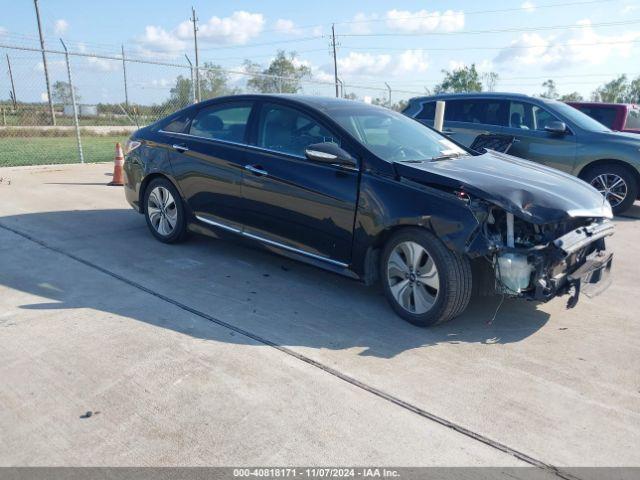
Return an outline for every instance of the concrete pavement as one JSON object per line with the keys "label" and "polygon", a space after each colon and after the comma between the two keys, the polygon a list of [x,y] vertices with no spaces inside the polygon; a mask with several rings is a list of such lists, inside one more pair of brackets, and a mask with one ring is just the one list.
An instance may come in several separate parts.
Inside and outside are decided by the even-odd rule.
{"label": "concrete pavement", "polygon": [[[379,290],[234,242],[196,237],[178,247],[160,244],[147,232],[144,218],[128,208],[120,188],[106,187],[110,165],[65,166],[4,169],[0,174],[12,183],[0,182],[0,226],[0,293],[0,378],[9,379],[0,390],[0,465],[185,465],[262,464],[521,465],[522,459],[555,466],[640,466],[640,338],[637,266],[640,205],[616,222],[614,285],[601,297],[583,300],[568,312],[562,299],[543,305],[507,300],[490,326],[498,299],[475,301],[461,318],[431,330],[416,329],[393,315]],[[80,419],[85,410],[101,411],[90,418]]]}

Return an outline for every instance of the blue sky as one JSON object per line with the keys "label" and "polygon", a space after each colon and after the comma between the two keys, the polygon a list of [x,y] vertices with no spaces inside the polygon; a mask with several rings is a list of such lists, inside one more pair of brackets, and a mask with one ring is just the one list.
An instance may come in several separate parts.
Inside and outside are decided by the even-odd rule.
{"label": "blue sky", "polygon": [[[596,2],[574,0],[454,1],[330,1],[320,2],[268,1],[245,1],[223,2],[194,0],[200,23],[199,35],[201,62],[208,61],[239,71],[244,58],[267,64],[278,49],[298,52],[299,61],[311,67],[315,80],[330,81],[333,74],[329,45],[330,23],[335,23],[339,41],[338,58],[339,75],[358,95],[380,96],[387,82],[394,91],[394,98],[407,98],[430,88],[442,78],[441,70],[475,63],[481,72],[494,71],[501,75],[496,90],[535,94],[542,91],[541,83],[547,78],[554,78],[561,94],[577,91],[587,96],[600,84],[623,72],[632,77],[640,76],[640,0],[603,0]],[[70,0],[39,0],[48,47],[59,49],[58,37],[63,37],[72,50],[105,54],[119,54],[121,43],[130,57],[147,58],[185,64],[184,54],[194,57],[190,25],[191,3],[159,0],[94,2]],[[121,68],[117,61],[73,58],[74,74],[85,102],[113,101],[122,97]],[[33,3],[28,0],[14,1],[2,0],[0,23],[0,43],[37,47],[37,32]],[[181,68],[132,66],[129,73],[133,101],[146,102],[159,101],[166,96],[177,75],[189,73]],[[42,94],[41,67],[37,53],[9,51],[22,94],[30,100]],[[58,55],[50,59],[53,80],[66,78],[63,62]],[[5,63],[0,64],[0,98],[5,98],[8,87]],[[331,86],[308,86],[309,93],[331,94]],[[242,76],[231,76],[240,85]]]}

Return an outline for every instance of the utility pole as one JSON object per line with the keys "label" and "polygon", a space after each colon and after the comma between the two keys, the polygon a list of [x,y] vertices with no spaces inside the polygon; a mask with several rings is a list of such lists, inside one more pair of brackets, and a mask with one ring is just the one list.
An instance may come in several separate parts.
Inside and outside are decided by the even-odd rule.
{"label": "utility pole", "polygon": [[335,87],[335,94],[338,99],[339,96],[339,85],[337,67],[336,49],[335,30],[335,26],[336,25],[332,24],[332,40],[331,44],[333,52],[334,71]]}
{"label": "utility pole", "polygon": [[43,61],[43,65],[47,90],[47,94],[50,112],[51,120],[52,125],[55,126],[56,124],[55,114],[51,92],[45,49],[45,44],[41,24],[39,9],[38,0],[34,0],[35,9],[36,13],[41,49]]}
{"label": "utility pole", "polygon": [[10,77],[12,97],[13,107],[15,111],[17,108],[17,100],[16,96],[14,79],[13,77],[11,65],[8,53],[7,52],[6,57],[8,68],[9,77]]}
{"label": "utility pole", "polygon": [[124,48],[123,44],[122,46],[121,44],[123,72],[124,84],[125,104],[128,108],[129,104],[128,89],[127,83],[126,62]]}
{"label": "utility pole", "polygon": [[198,32],[197,23],[198,20],[196,16],[195,8],[192,5],[192,16],[191,20],[193,23],[194,40],[195,58],[196,80],[196,91],[197,101],[201,101],[200,83],[199,60],[197,40],[197,30]]}
{"label": "utility pole", "polygon": [[392,90],[390,86],[387,82],[384,82],[388,90],[388,108],[391,108],[392,104],[391,97],[392,99]]}

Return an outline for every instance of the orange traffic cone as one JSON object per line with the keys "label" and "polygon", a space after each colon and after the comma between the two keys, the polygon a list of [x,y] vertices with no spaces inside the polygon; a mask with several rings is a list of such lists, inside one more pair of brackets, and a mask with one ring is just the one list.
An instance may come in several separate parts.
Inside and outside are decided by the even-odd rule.
{"label": "orange traffic cone", "polygon": [[120,143],[116,143],[116,148],[115,152],[114,165],[113,180],[107,185],[112,186],[124,186],[124,177],[123,173],[124,157],[122,148]]}

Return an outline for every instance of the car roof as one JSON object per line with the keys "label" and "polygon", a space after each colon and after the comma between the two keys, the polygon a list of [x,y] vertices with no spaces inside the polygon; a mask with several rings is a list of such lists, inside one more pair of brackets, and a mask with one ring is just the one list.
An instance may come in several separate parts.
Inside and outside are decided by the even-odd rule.
{"label": "car roof", "polygon": [[593,106],[594,107],[614,107],[618,108],[622,107],[626,108],[630,107],[631,108],[637,108],[637,105],[629,103],[615,103],[593,102],[569,101],[571,102],[565,102],[571,105]]}
{"label": "car roof", "polygon": [[411,102],[418,101],[425,101],[448,100],[459,99],[461,100],[473,98],[502,99],[518,99],[530,101],[537,101],[549,103],[557,102],[555,100],[547,99],[540,97],[536,97],[520,93],[498,92],[468,92],[466,93],[446,93],[416,97],[410,99]]}
{"label": "car roof", "polygon": [[202,102],[198,105],[205,105],[211,103],[216,103],[221,101],[232,100],[240,101],[243,100],[280,100],[284,99],[293,103],[309,107],[326,112],[347,107],[350,108],[357,106],[369,107],[373,109],[383,109],[381,107],[354,100],[333,97],[317,96],[294,94],[240,94],[221,97],[217,97],[213,99]]}

